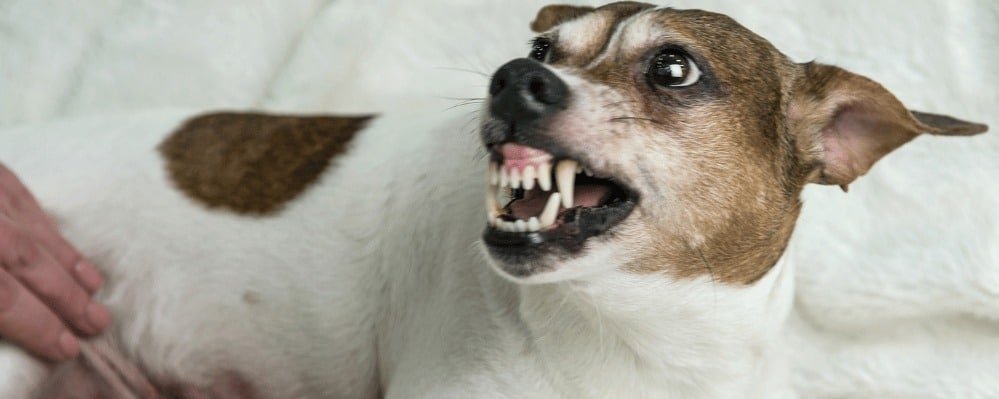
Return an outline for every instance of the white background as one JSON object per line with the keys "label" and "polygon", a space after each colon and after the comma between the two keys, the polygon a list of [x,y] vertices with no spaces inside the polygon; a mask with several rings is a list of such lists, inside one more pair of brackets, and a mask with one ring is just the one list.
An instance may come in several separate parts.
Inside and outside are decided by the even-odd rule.
{"label": "white background", "polygon": [[[526,54],[531,33],[527,27],[537,9],[548,2],[524,0],[512,1],[226,0],[0,0],[0,126],[84,115],[125,112],[159,107],[242,108],[320,112],[389,111],[418,104],[438,106],[441,113],[468,113],[475,105],[446,109],[457,102],[442,97],[482,97],[489,73],[503,62]],[[806,397],[945,398],[999,397],[999,152],[999,131],[980,136],[956,139],[924,137],[888,157],[844,194],[833,188],[817,187],[806,191],[806,208],[794,240],[798,292],[790,336],[797,365],[794,378]],[[726,13],[767,38],[795,60],[837,64],[881,82],[910,107],[999,126],[999,1],[708,1],[669,1],[678,8],[701,8]]]}

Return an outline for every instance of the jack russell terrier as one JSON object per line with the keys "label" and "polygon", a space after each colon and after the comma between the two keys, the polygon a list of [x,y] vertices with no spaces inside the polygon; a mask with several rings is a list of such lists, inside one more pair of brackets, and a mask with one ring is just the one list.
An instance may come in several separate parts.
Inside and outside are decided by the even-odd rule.
{"label": "jack russell terrier", "polygon": [[792,62],[765,40],[723,15],[622,1],[601,7],[551,6],[543,8],[531,26],[538,34],[527,57],[506,63],[493,75],[477,139],[460,133],[460,121],[413,115],[283,116],[255,113],[154,113],[116,119],[94,119],[4,130],[0,155],[36,192],[70,238],[105,271],[109,283],[100,297],[114,311],[116,324],[108,334],[86,345],[84,358],[50,371],[9,345],[0,350],[8,391],[3,397],[378,398],[793,398],[780,332],[792,305],[793,267],[782,257],[801,209],[800,193],[807,183],[847,186],[888,153],[921,134],[964,136],[985,132],[987,126],[908,109],[878,83],[831,65]]}

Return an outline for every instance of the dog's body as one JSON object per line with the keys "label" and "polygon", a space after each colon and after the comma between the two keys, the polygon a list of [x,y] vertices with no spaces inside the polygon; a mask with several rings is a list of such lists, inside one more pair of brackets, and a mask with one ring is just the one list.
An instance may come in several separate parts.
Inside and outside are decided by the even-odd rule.
{"label": "dog's body", "polygon": [[[261,397],[377,397],[382,383],[387,397],[605,397],[614,394],[638,397],[723,397],[783,388],[777,329],[790,306],[790,267],[777,269],[752,290],[734,289],[706,281],[676,282],[618,274],[603,282],[519,287],[490,271],[476,242],[482,225],[481,193],[483,162],[477,154],[477,137],[453,134],[464,122],[410,116],[377,118],[360,134],[349,153],[335,162],[320,182],[273,217],[246,217],[223,211],[210,211],[175,189],[155,148],[192,113],[171,111],[132,117],[92,119],[68,137],[62,123],[10,133],[0,154],[31,185],[76,245],[104,266],[110,284],[101,295],[118,317],[112,339],[156,381],[208,385],[230,372],[252,382]],[[621,309],[607,296],[609,287],[631,291],[635,303],[693,303],[697,309]],[[655,348],[667,361],[654,368],[637,367],[636,351],[627,348]],[[13,369],[35,363],[9,346],[3,350]],[[49,151],[31,151],[59,140],[60,146]],[[44,374],[40,368],[31,378],[37,383]],[[399,135],[406,131],[421,131],[420,135]],[[428,206],[442,200],[448,206]]]}
{"label": "dog's body", "polygon": [[[773,122],[782,132],[839,117],[836,106],[789,99],[800,90],[823,91],[841,78],[838,71],[798,68],[764,47],[754,57],[773,57],[773,87],[730,80],[743,69],[713,57],[713,71],[704,67],[706,93],[694,98],[663,94],[679,115],[663,117],[685,129],[702,120],[719,134],[698,142],[708,150],[694,150],[690,142],[657,135],[643,143],[650,128],[638,121],[626,126],[638,134],[578,138],[579,143],[607,141],[626,158],[588,159],[597,176],[611,176],[642,196],[620,200],[638,204],[612,233],[585,238],[583,252],[571,246],[538,256],[506,253],[523,232],[501,230],[491,209],[482,207],[483,175],[502,143],[531,142],[530,133],[510,128],[508,138],[496,140],[494,120],[485,121],[482,139],[462,132],[463,121],[414,114],[378,116],[341,143],[346,149],[300,192],[257,209],[234,203],[208,201],[173,165],[199,142],[172,151],[164,147],[184,129],[191,112],[167,112],[75,123],[72,133],[59,124],[6,132],[0,155],[43,201],[73,242],[105,269],[109,283],[101,297],[115,312],[117,324],[108,337],[157,384],[206,387],[231,376],[250,383],[257,397],[524,397],[791,398],[780,332],[791,306],[793,266],[782,257],[797,213],[800,188],[806,181],[846,185],[884,154],[919,133],[910,133],[856,162],[805,159],[839,144],[805,137],[745,155],[736,150],[759,142],[736,135],[766,124],[739,112],[743,106],[767,105],[791,115]],[[714,16],[684,15],[629,3],[602,9],[551,9],[534,23],[539,32],[563,28],[563,38],[603,37],[606,43],[577,41],[549,76],[534,64],[517,63],[518,71],[548,83],[564,79],[576,96],[568,111],[589,100],[641,102],[619,87],[623,76],[607,68],[627,62],[597,53],[582,57],[591,48],[620,52],[622,59],[657,36],[653,18],[705,18],[710,29]],[[921,118],[889,121],[945,134],[958,122]],[[853,97],[837,92],[807,98],[819,102],[829,98],[876,99],[877,105],[896,105],[879,94]],[[573,223],[565,211],[541,245],[564,245],[554,235]],[[13,348],[2,349],[11,371],[31,361]],[[655,102],[644,107],[623,105],[614,110],[663,115]],[[821,75],[826,85],[797,89],[812,74]],[[523,117],[498,105],[491,112],[497,119]],[[578,142],[558,141],[569,155],[581,157]],[[36,365],[25,380],[40,383],[46,372]],[[656,165],[663,171],[634,173],[628,167]],[[487,214],[486,254],[478,243]],[[732,99],[726,106],[704,110],[702,104]],[[726,233],[729,228],[753,237],[752,243]],[[9,396],[24,395],[33,385],[23,384]],[[743,166],[734,180],[722,173]],[[687,31],[679,40],[696,49]],[[481,141],[493,157],[481,159]],[[493,86],[493,98],[501,98],[503,87]],[[842,81],[870,89],[848,76]],[[505,84],[518,85],[516,73]]]}

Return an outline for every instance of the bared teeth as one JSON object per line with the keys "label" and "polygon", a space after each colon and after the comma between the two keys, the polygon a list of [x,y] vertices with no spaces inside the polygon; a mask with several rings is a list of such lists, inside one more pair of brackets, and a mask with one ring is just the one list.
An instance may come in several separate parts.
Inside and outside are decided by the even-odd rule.
{"label": "bared teeth", "polygon": [[551,176],[551,164],[547,162],[538,165],[537,175],[538,185],[542,191],[550,191],[552,187]]}
{"label": "bared teeth", "polygon": [[543,228],[553,225],[556,219],[561,199],[560,193],[556,192],[551,194],[539,218],[540,227]]}
{"label": "bared teeth", "polygon": [[555,176],[559,193],[561,193],[562,200],[562,204],[566,209],[573,208],[573,194],[576,172],[579,165],[578,162],[571,160],[563,160],[556,165]]}
{"label": "bared teeth", "polygon": [[489,221],[497,218],[502,212],[502,210],[497,201],[495,194],[492,190],[487,190],[486,197],[486,207],[488,215]]}
{"label": "bared teeth", "polygon": [[[574,187],[577,174],[593,175],[592,171],[573,160],[563,160],[554,165],[550,160],[544,160],[524,166],[511,167],[500,162],[490,162],[487,172],[488,192],[486,196],[487,215],[489,224],[499,230],[510,232],[537,232],[554,225],[560,209],[571,209],[574,205]],[[511,189],[521,189],[529,191],[537,188],[541,191],[550,193],[541,214],[524,219],[510,221],[502,219],[507,212],[501,205],[509,202]],[[508,213],[505,218],[510,219]]]}
{"label": "bared teeth", "polygon": [[487,177],[490,185],[495,186],[499,184],[499,179],[498,166],[496,162],[490,162],[488,170],[488,174]]}
{"label": "bared teeth", "polygon": [[507,171],[506,168],[499,167],[499,187],[507,187],[508,185],[509,180],[509,176]]}
{"label": "bared teeth", "polygon": [[527,227],[528,231],[534,232],[539,231],[541,227],[539,219],[536,217],[531,217],[527,223]]}
{"label": "bared teeth", "polygon": [[524,190],[530,190],[534,188],[535,184],[536,173],[534,166],[528,165],[523,169],[522,176],[522,186]]}
{"label": "bared teeth", "polygon": [[511,168],[510,173],[510,186],[515,189],[519,189],[521,186],[521,174],[519,170]]}
{"label": "bared teeth", "polygon": [[515,222],[503,222],[503,229],[506,231],[511,232],[515,232],[517,231]]}

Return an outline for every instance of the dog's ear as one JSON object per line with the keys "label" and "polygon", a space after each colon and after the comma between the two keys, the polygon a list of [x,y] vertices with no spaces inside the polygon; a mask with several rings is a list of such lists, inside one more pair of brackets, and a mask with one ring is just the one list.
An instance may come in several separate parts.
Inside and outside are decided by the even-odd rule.
{"label": "dog's ear", "polygon": [[986,125],[959,120],[948,116],[909,111],[886,89],[872,80],[837,67],[815,63],[803,64],[803,74],[794,86],[788,113],[789,126],[801,148],[807,163],[817,166],[809,182],[845,186],[857,178],[863,175],[883,156],[923,133],[954,136],[969,136],[987,131]]}
{"label": "dog's ear", "polygon": [[531,28],[534,32],[541,33],[546,31],[560,24],[576,18],[595,10],[593,7],[565,5],[548,5],[541,9],[534,20],[531,24]]}

